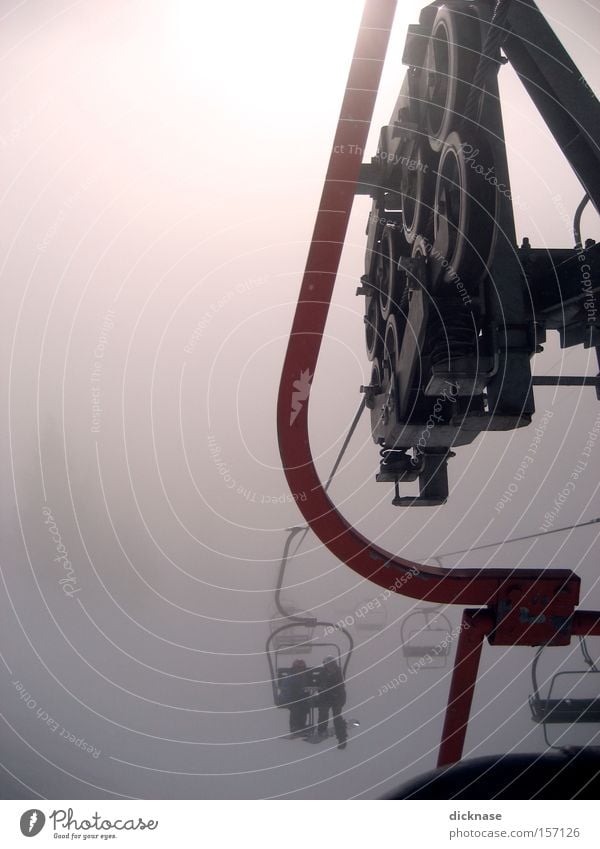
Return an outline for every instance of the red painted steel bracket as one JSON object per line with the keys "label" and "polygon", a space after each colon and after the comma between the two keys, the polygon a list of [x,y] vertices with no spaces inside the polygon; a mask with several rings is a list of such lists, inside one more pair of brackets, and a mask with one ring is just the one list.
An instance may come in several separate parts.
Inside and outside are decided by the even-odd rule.
{"label": "red painted steel bracket", "polygon": [[[600,636],[600,611],[576,611],[564,621],[559,632],[552,634],[553,623],[551,613],[540,606],[541,600],[536,598],[526,615],[533,609],[545,611],[536,615],[544,620],[532,624],[533,632],[524,638],[516,623],[523,620],[523,616],[515,621],[514,629],[510,624],[511,614],[507,618],[509,623],[506,631],[499,632],[493,610],[465,610],[463,614],[438,758],[438,766],[442,767],[460,760],[462,756],[484,638],[497,645],[567,645],[571,636]],[[566,603],[563,612],[570,606],[570,602],[563,599]],[[515,608],[521,616],[522,605]],[[496,628],[496,641],[492,637]],[[542,631],[537,630],[538,626],[542,627]],[[533,638],[537,642],[529,642]]]}

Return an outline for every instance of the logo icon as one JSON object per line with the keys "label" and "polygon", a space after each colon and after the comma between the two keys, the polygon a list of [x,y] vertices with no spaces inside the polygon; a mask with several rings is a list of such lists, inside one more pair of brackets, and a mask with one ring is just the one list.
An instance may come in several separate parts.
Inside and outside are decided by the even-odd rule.
{"label": "logo icon", "polygon": [[290,426],[293,424],[303,407],[304,402],[308,400],[310,392],[312,376],[308,369],[301,371],[299,380],[294,381],[292,385],[294,390],[291,401],[292,411],[290,417]]}
{"label": "logo icon", "polygon": [[22,814],[20,821],[20,826],[22,834],[27,837],[33,837],[40,833],[45,824],[45,815],[40,809],[30,809]]}

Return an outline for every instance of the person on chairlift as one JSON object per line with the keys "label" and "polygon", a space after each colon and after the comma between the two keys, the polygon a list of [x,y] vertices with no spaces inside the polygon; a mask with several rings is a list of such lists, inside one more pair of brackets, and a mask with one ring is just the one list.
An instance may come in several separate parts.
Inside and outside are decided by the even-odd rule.
{"label": "person on chairlift", "polygon": [[342,670],[334,657],[328,656],[323,659],[323,665],[319,672],[317,681],[318,691],[318,733],[320,737],[326,737],[328,733],[327,729],[330,710],[332,715],[335,734],[338,742],[338,749],[346,749],[347,733],[347,727],[346,722],[342,715],[342,709],[346,701],[346,692]]}
{"label": "person on chairlift", "polygon": [[282,701],[290,711],[289,721],[290,734],[301,735],[309,730],[309,696],[307,670],[306,663],[301,658],[293,661],[290,674],[285,677],[281,684],[281,695]]}

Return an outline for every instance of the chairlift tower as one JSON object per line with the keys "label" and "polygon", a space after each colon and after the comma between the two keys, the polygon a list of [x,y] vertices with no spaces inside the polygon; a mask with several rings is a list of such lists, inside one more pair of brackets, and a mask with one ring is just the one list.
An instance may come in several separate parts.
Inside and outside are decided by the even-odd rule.
{"label": "chairlift tower", "polygon": [[[584,201],[600,210],[600,104],[534,1],[438,0],[424,7],[418,23],[410,26],[403,56],[408,69],[389,123],[382,131],[376,155],[363,164],[355,153],[365,148],[396,5],[395,0],[366,0],[282,371],[277,412],[280,452],[289,487],[310,529],[343,563],[381,587],[424,602],[464,606],[438,762],[443,767],[461,759],[483,642],[496,646],[566,646],[575,637],[600,636],[600,611],[579,611],[580,578],[569,569],[459,569],[415,563],[368,540],[340,513],[319,477],[312,457],[308,424],[310,392],[355,194],[369,194],[373,201],[367,229],[367,247],[359,294],[364,300],[367,356],[372,364],[372,379],[363,390],[374,440],[381,453],[378,480],[395,485],[394,505],[403,508],[441,506],[448,498],[447,463],[483,431],[527,428],[535,409],[535,385],[578,385],[598,388],[598,377],[531,377],[531,359],[551,330],[558,330],[562,346],[581,345],[599,350],[600,247],[581,238],[580,223]],[[510,62],[580,182],[585,198],[574,217],[574,248],[541,250],[527,242],[517,245],[497,75]],[[402,494],[399,487],[418,480],[419,495]],[[305,389],[298,404],[299,381]]]}

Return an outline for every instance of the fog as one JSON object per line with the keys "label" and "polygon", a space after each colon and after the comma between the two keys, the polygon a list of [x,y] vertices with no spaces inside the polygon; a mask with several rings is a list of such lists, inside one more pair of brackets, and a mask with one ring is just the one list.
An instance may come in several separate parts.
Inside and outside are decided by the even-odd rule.
{"label": "fog", "polygon": [[[274,588],[287,528],[303,521],[287,489],[277,448],[275,414],[278,380],[360,15],[362,0],[231,3],[108,0],[5,2],[0,3],[0,109],[2,444],[0,631],[0,793],[3,798],[374,798],[435,765],[461,608],[447,608],[450,655],[444,668],[409,668],[401,650],[401,625],[416,603],[397,594],[390,598],[339,562],[309,533],[287,570],[284,603],[334,623],[347,617],[357,646],[348,668],[346,716],[358,720],[346,751],[286,739],[288,711],[274,708],[265,649],[275,611]],[[393,508],[391,487],[375,484],[378,456],[365,415],[329,493],[345,515],[370,539],[409,558],[443,565],[572,568],[582,577],[582,606],[598,609],[597,524],[550,535],[540,529],[579,459],[600,413],[592,388],[538,388],[533,428],[481,436],[450,463],[451,496],[444,507],[412,511]],[[324,479],[334,462],[371,372],[364,349],[362,305],[354,294],[363,266],[368,199],[357,197],[311,399],[312,450]],[[584,193],[510,68],[502,68],[501,83],[513,190],[526,201],[516,209],[518,237],[529,236],[534,247],[571,247],[570,218]],[[485,647],[464,755],[543,750],[544,740],[527,707],[534,649]],[[600,92],[598,55],[600,8],[597,2],[539,2],[592,88]],[[401,58],[406,28],[424,4],[410,0],[399,5],[366,159],[375,153],[379,127],[388,121],[404,73]],[[552,530],[597,518],[600,448],[596,444],[571,496],[562,504]],[[557,334],[549,333],[545,352],[534,357],[536,374],[597,374],[595,352],[559,348]],[[505,506],[496,510],[547,410],[551,412],[534,461]],[[574,645],[546,652],[541,681],[560,668],[583,667]],[[597,215],[588,208],[583,219],[584,237],[600,237]],[[356,611],[375,599],[381,605],[368,630]],[[535,538],[450,556],[444,554],[539,533]],[[594,738],[594,726],[568,737],[568,743]],[[323,652],[315,648],[306,662],[320,665]]]}

